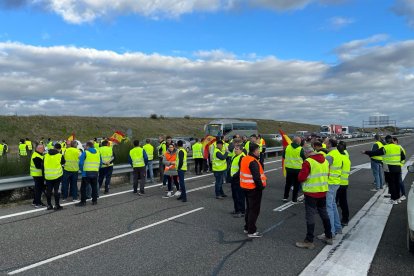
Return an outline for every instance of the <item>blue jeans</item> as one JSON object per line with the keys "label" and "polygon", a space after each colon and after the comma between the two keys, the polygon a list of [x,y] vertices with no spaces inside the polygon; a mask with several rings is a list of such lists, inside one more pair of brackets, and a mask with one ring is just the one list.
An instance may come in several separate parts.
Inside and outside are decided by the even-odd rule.
{"label": "blue jeans", "polygon": [[78,176],[78,172],[72,172],[64,170],[63,173],[61,191],[62,189],[62,196],[65,200],[68,196],[68,189],[70,189],[70,194],[75,201],[78,197],[78,188],[77,184]]}
{"label": "blue jeans", "polygon": [[332,235],[334,235],[341,230],[342,230],[342,228],[338,211],[336,203],[336,193],[340,186],[341,185],[329,185],[329,191],[327,192],[326,199],[326,205],[327,211],[330,221]]}
{"label": "blue jeans", "polygon": [[153,160],[149,160],[147,165],[146,168],[148,172],[146,175],[148,180],[148,175],[149,175],[151,182],[154,182],[153,164]]}
{"label": "blue jeans", "polygon": [[178,170],[178,172],[179,184],[181,193],[180,197],[183,199],[187,199],[186,193],[185,180],[185,171],[181,170]]}
{"label": "blue jeans", "polygon": [[402,178],[402,174],[400,172],[400,180],[399,182],[401,195],[406,196],[405,188],[404,183]]}
{"label": "blue jeans", "polygon": [[224,195],[223,188],[222,188],[224,180],[225,174],[226,171],[217,171],[219,172],[214,172],[215,180],[215,195],[218,196]]}
{"label": "blue jeans", "polygon": [[374,179],[374,181],[376,189],[382,189],[383,187],[384,182],[383,171],[382,163],[376,162],[372,160],[371,161],[371,168],[373,173]]}

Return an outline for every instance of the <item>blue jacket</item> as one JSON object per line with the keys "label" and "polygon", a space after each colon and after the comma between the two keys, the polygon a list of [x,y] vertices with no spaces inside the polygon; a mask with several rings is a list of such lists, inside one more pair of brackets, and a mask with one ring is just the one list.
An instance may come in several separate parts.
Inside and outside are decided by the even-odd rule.
{"label": "blue jacket", "polygon": [[[145,150],[143,150],[143,154],[145,165],[146,167],[148,164],[148,157]],[[132,160],[130,155],[128,155],[128,163],[132,166],[130,167],[134,166],[132,164]]]}
{"label": "blue jacket", "polygon": [[[79,162],[79,168],[81,172],[83,178],[84,177],[96,177],[98,176],[98,172],[94,172],[88,171],[89,172],[83,171],[84,162],[86,158],[86,151],[85,151],[81,154]],[[90,152],[90,153],[94,154],[98,151],[94,148],[90,148],[86,150]],[[103,163],[102,162],[102,156],[100,159],[100,168],[101,168]]]}

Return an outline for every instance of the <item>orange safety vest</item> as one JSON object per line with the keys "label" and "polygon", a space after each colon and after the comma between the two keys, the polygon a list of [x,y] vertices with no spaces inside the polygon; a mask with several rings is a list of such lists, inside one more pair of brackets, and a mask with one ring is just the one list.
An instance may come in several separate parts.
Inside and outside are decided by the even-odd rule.
{"label": "orange safety vest", "polygon": [[[176,153],[172,154],[167,151],[165,153],[166,160],[169,162],[175,162],[176,160]],[[165,171],[167,171],[171,169],[175,169],[175,165],[168,165],[170,166],[165,166]]]}
{"label": "orange safety vest", "polygon": [[254,182],[253,177],[250,171],[249,166],[251,162],[255,162],[259,165],[261,178],[263,186],[265,187],[267,178],[264,173],[263,167],[261,165],[257,159],[249,155],[246,155],[242,160],[240,166],[240,187],[244,189],[251,189],[249,190],[256,188],[256,186]]}

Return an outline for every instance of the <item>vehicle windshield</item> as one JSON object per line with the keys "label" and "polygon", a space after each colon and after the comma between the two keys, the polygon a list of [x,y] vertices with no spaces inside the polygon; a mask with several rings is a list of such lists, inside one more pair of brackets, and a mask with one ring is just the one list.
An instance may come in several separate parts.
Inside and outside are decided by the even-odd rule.
{"label": "vehicle windshield", "polygon": [[222,135],[221,131],[222,127],[222,125],[220,124],[208,124],[206,130],[206,134],[215,136],[220,135]]}

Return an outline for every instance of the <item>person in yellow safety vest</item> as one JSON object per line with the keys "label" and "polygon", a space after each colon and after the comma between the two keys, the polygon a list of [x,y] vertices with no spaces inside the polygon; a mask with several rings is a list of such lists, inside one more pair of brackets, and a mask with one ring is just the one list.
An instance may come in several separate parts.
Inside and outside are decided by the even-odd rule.
{"label": "person in yellow safety vest", "polygon": [[20,139],[20,143],[18,147],[19,151],[19,156],[22,157],[27,157],[28,155],[28,149],[24,139]]}
{"label": "person in yellow safety vest", "polygon": [[[374,178],[374,187],[370,190],[375,192],[381,189],[383,189],[383,187],[385,183],[384,179],[383,158],[382,156],[371,156],[371,168]],[[384,146],[380,135],[376,134],[374,137],[376,141],[375,142],[372,146],[371,151],[376,151]]]}
{"label": "person in yellow safety vest", "polygon": [[344,141],[340,141],[337,146],[338,150],[342,156],[343,160],[340,186],[337,192],[336,197],[336,202],[340,207],[342,211],[342,215],[341,224],[343,226],[347,226],[349,221],[349,210],[347,198],[347,191],[349,184],[349,178],[351,166],[351,163],[348,151],[346,149],[346,144]]}
{"label": "person in yellow safety vest", "polygon": [[[133,193],[136,194],[141,195],[145,193],[145,187],[146,171],[145,169],[148,162],[148,157],[145,151],[141,146],[140,148],[140,143],[137,139],[133,141],[134,148],[130,150],[128,159],[129,163],[133,168]],[[139,193],[137,190],[138,188],[138,178],[140,178],[140,189]]]}
{"label": "person in yellow safety vest", "polygon": [[102,160],[100,152],[94,148],[94,144],[92,141],[88,141],[85,147],[85,151],[81,154],[79,162],[79,169],[82,175],[81,188],[81,201],[75,205],[81,207],[86,206],[87,193],[86,189],[90,184],[92,192],[91,194],[92,200],[92,205],[96,205],[98,196],[98,184],[97,182],[99,170],[102,165]]}
{"label": "person in yellow safety vest", "polygon": [[0,143],[0,157],[4,155],[4,144]]}
{"label": "person in yellow safety vest", "polygon": [[96,137],[92,140],[94,140],[94,148],[98,150],[100,146],[100,143],[98,142]]}
{"label": "person in yellow safety vest", "polygon": [[388,134],[385,138],[386,145],[381,148],[374,151],[363,151],[362,153],[366,154],[371,157],[372,156],[383,156],[383,161],[387,166],[388,173],[386,176],[389,189],[391,197],[389,204],[396,204],[401,203],[400,194],[400,187],[399,182],[401,175],[401,164],[406,158],[405,154],[399,145],[394,144],[392,137]]}
{"label": "person in yellow safety vest", "polygon": [[63,172],[61,193],[62,191],[62,201],[66,201],[68,196],[68,192],[69,190],[73,201],[78,201],[78,188],[77,183],[78,179],[79,163],[81,153],[77,146],[77,141],[67,141],[67,146],[65,151],[63,155],[65,159],[65,164]]}
{"label": "person in yellow safety vest", "polygon": [[324,148],[322,142],[317,140],[315,142],[314,140],[312,147],[314,148],[315,152],[319,153],[323,155],[325,157],[327,154],[328,153],[326,148]]}
{"label": "person in yellow safety vest", "polygon": [[187,153],[185,149],[183,147],[183,141],[179,140],[177,143],[178,150],[176,162],[177,169],[180,188],[181,195],[177,198],[177,200],[181,200],[183,202],[187,202],[187,196],[185,184],[185,173],[187,170]]}
{"label": "person in yellow safety vest", "polygon": [[[164,135],[160,135],[158,139],[159,143],[159,146],[157,147],[159,164],[159,174],[160,178],[159,181],[162,182],[163,182],[164,177],[164,173],[165,167],[163,163],[163,157],[167,149],[165,138],[165,136]],[[161,188],[164,188],[166,185],[167,184],[161,186]]]}
{"label": "person in yellow safety vest", "polygon": [[103,140],[101,146],[97,149],[100,153],[102,161],[102,165],[100,169],[99,170],[98,185],[99,189],[98,190],[98,194],[99,196],[99,191],[101,188],[103,184],[105,178],[104,194],[108,194],[109,192],[111,179],[113,171],[113,162],[115,158],[115,156],[113,152],[113,148],[109,147],[108,142],[109,141]]}
{"label": "person in yellow safety vest", "polygon": [[259,151],[259,146],[255,143],[251,143],[249,147],[249,154],[242,158],[240,165],[240,187],[244,190],[246,198],[246,204],[245,221],[244,232],[247,234],[248,238],[258,238],[263,237],[261,233],[257,231],[256,222],[259,215],[263,189],[266,187],[267,179],[264,173],[264,171],[259,161],[260,152]]}
{"label": "person in yellow safety vest", "polygon": [[298,199],[298,194],[300,186],[298,179],[298,175],[302,167],[302,164],[305,157],[303,150],[301,146],[302,140],[299,136],[295,136],[291,144],[287,146],[282,155],[284,159],[284,163],[286,170],[286,181],[284,191],[283,201],[288,201],[291,188],[293,186],[292,198],[292,202],[296,203]]}
{"label": "person in yellow safety vest", "polygon": [[[234,145],[234,156],[232,157],[230,170],[231,182],[232,197],[234,205],[234,210],[232,213],[235,218],[244,217],[245,211],[245,196],[243,191],[240,186],[240,166],[242,159],[245,155],[243,151],[240,143]],[[241,140],[236,138],[233,140]]]}
{"label": "person in yellow safety vest", "polygon": [[[328,153],[326,158],[329,163],[329,169],[328,184],[329,190],[326,197],[326,202],[327,210],[330,220],[332,236],[335,237],[336,234],[342,234],[342,226],[340,221],[339,214],[336,203],[336,193],[340,186],[342,173],[343,162],[343,158],[341,153],[336,148],[338,144],[337,140],[331,138],[327,142]],[[325,238],[325,234],[322,234],[317,237],[322,240]]]}
{"label": "person in yellow safety vest", "polygon": [[262,138],[260,134],[258,136],[258,141],[257,139],[260,149],[260,162],[263,168],[264,168],[264,161],[266,149],[266,143],[264,139]]}
{"label": "person in yellow safety vest", "polygon": [[51,138],[48,138],[47,142],[46,149],[47,150],[53,149],[53,140],[52,142]]}
{"label": "person in yellow safety vest", "polygon": [[224,147],[226,152],[227,150],[228,154],[228,155],[226,159],[227,164],[227,168],[225,176],[225,182],[231,184],[231,179],[230,170],[232,157],[234,156],[233,149],[234,151],[234,146],[229,144],[229,138],[227,137],[225,137],[223,143],[224,141]]}
{"label": "person in yellow safety vest", "polygon": [[224,179],[227,168],[227,164],[226,159],[228,155],[228,150],[226,153],[224,146],[224,144],[222,140],[218,140],[212,156],[212,168],[215,178],[215,191],[216,199],[222,199],[228,196],[224,193],[224,192],[222,187],[224,183]]}
{"label": "person in yellow safety vest", "polygon": [[45,151],[44,145],[39,144],[36,148],[31,157],[30,168],[30,174],[33,178],[34,182],[34,198],[33,203],[36,209],[37,208],[47,206],[42,203],[41,198],[42,192],[44,191],[45,185],[45,181],[43,173],[44,168],[43,164],[44,160],[44,155],[43,155]]}
{"label": "person in yellow safety vest", "polygon": [[[249,147],[250,143],[254,143],[258,145],[259,145],[259,144],[257,140],[258,140],[256,135],[254,134],[250,136],[250,140],[245,142],[244,147],[244,154],[245,152],[246,156],[249,151]],[[259,150],[260,150],[260,146],[259,146]]]}
{"label": "person in yellow safety vest", "polygon": [[[400,175],[400,179],[399,183],[401,195],[400,200],[402,201],[406,200],[406,195],[405,186],[402,177],[402,175]],[[400,145],[397,137],[393,137],[393,143],[400,146],[403,152],[406,157],[406,152],[404,148]],[[400,164],[402,168],[404,166],[405,162],[405,160],[402,160]]]}
{"label": "person in yellow safety vest", "polygon": [[146,143],[143,147],[148,157],[148,162],[146,168],[147,174],[147,182],[148,180],[148,175],[149,173],[149,178],[151,183],[154,183],[154,174],[153,169],[154,151],[154,147],[151,145],[150,140],[151,139],[146,139]]}
{"label": "person in yellow safety vest", "polygon": [[[63,173],[62,165],[65,165],[65,160],[61,153],[61,145],[57,142],[52,150],[51,148],[44,157],[44,174],[46,182],[47,211],[54,209],[55,211],[63,209],[62,208],[59,203],[60,198],[59,189]],[[54,191],[55,207],[52,206],[51,202],[52,190]]]}
{"label": "person in yellow safety vest", "polygon": [[203,148],[201,143],[198,138],[195,138],[195,142],[192,146],[192,152],[193,158],[195,162],[195,173],[196,175],[200,175],[202,174],[203,166],[203,160],[204,162],[203,155]]}
{"label": "person in yellow safety vest", "polygon": [[5,140],[2,140],[2,147],[3,145],[2,155],[5,157],[7,157],[8,150],[9,152],[8,146]]}
{"label": "person in yellow safety vest", "polygon": [[28,156],[29,154],[30,156],[33,149],[33,145],[32,141],[28,138],[26,138],[25,140],[25,144],[27,145]]}
{"label": "person in yellow safety vest", "polygon": [[323,222],[324,232],[323,242],[329,244],[333,244],[330,221],[327,211],[326,204],[326,197],[329,189],[328,184],[329,164],[321,152],[315,152],[311,145],[306,143],[303,147],[304,153],[306,158],[302,165],[301,171],[298,176],[298,180],[302,183],[302,188],[304,195],[304,204],[306,212],[306,217],[307,233],[303,242],[296,242],[296,246],[300,248],[311,249],[315,249],[314,240],[315,221],[314,217],[317,212]]}

